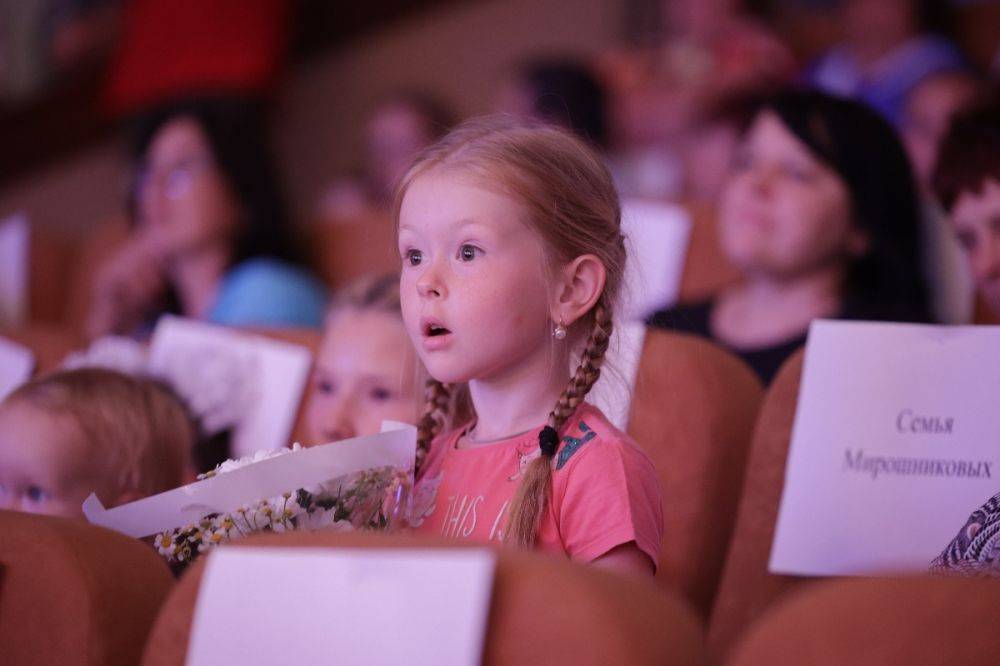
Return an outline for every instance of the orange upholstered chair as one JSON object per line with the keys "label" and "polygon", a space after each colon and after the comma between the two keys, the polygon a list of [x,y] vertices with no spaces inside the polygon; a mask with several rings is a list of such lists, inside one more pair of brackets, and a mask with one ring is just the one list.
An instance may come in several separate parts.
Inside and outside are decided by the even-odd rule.
{"label": "orange upholstered chair", "polygon": [[777,664],[809,664],[813,666],[880,666],[892,664],[927,666],[942,664],[994,664],[1000,662],[1000,633],[997,629],[997,610],[1000,606],[1000,580],[925,578],[842,580],[821,583],[778,604],[753,626],[736,647],[728,663],[734,666],[751,666]]}
{"label": "orange upholstered chair", "polygon": [[665,586],[677,588],[706,618],[716,591],[732,529],[743,480],[744,466],[763,390],[754,373],[738,358],[705,340],[688,335],[650,329],[646,333],[631,404],[627,430],[651,458],[660,475],[663,494],[664,530],[658,579]]}
{"label": "orange upholstered chair", "polygon": [[36,362],[34,374],[39,375],[56,369],[64,358],[71,352],[81,349],[86,346],[84,340],[73,331],[67,328],[45,323],[35,323],[11,329],[0,329],[0,335],[28,348],[33,352]]}
{"label": "orange upholstered chair", "polygon": [[974,310],[973,320],[975,324],[988,325],[1000,325],[1000,313],[995,312],[988,304],[982,295],[977,294]]}
{"label": "orange upholstered chair", "polygon": [[[483,658],[485,664],[659,664],[704,664],[703,646],[700,624],[691,610],[678,598],[639,581],[622,578],[600,570],[563,561],[552,556],[501,549],[499,554]],[[184,663],[193,613],[204,562],[198,562],[184,575],[163,606],[149,639],[143,660],[144,666],[164,666]],[[324,533],[319,532],[253,536],[224,548],[248,546],[373,548],[396,547],[443,547],[442,541],[399,536]]]}
{"label": "orange upholstered chair", "polygon": [[389,215],[384,212],[373,211],[368,214],[352,218],[322,220],[306,230],[306,241],[313,269],[327,284],[336,289],[366,274],[378,274],[399,269],[400,264],[395,239],[395,233]]}
{"label": "orange upholstered chair", "polygon": [[719,243],[716,221],[716,213],[713,207],[705,204],[688,203],[684,206],[691,216],[692,224],[680,286],[679,301],[683,303],[691,303],[709,299],[725,287],[741,279],[741,274],[723,253]]}
{"label": "orange upholstered chair", "polygon": [[803,354],[801,350],[788,359],[768,389],[756,426],[734,530],[709,628],[709,646],[715,656],[721,655],[730,647],[739,633],[781,596],[802,582],[802,578],[769,574],[767,569],[784,481],[784,473],[797,401]]}
{"label": "orange upholstered chair", "polygon": [[105,665],[137,663],[158,610],[174,581],[162,560],[145,544],[117,533],[77,521],[5,511],[0,511],[0,663],[13,664]]}
{"label": "orange upholstered chair", "polygon": [[33,225],[30,230],[28,260],[28,321],[55,324],[65,324],[69,287],[72,277],[72,268],[76,260],[75,244],[63,235]]}

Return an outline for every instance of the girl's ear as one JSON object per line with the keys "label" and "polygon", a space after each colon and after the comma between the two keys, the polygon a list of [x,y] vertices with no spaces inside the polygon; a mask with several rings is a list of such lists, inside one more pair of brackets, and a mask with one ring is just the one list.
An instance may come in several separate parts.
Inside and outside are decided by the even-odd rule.
{"label": "girl's ear", "polygon": [[599,258],[591,254],[586,254],[578,257],[564,266],[560,274],[560,281],[550,309],[553,321],[568,327],[592,309],[602,295],[606,280],[606,270]]}

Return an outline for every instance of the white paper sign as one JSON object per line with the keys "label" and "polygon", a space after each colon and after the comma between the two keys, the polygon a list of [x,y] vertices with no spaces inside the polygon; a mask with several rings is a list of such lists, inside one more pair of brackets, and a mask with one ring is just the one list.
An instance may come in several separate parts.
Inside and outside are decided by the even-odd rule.
{"label": "white paper sign", "polygon": [[31,350],[6,338],[0,337],[0,400],[4,399],[11,391],[30,379],[35,363],[35,359]]}
{"label": "white paper sign", "polygon": [[228,664],[250,666],[343,664],[347,665],[396,666],[403,664],[475,665],[481,660],[496,557],[489,549],[390,549],[248,548],[222,548],[209,557],[197,600],[187,658],[189,666]]}
{"label": "white paper sign", "polygon": [[20,214],[0,220],[0,325],[13,326],[22,324],[26,318],[28,306],[30,229],[27,218]]}
{"label": "white paper sign", "polygon": [[311,364],[311,352],[304,347],[210,324],[172,316],[164,316],[158,321],[150,346],[149,373],[166,379],[189,402],[192,408],[202,419],[202,424],[210,433],[235,426],[231,442],[230,458],[243,457],[259,450],[280,448],[288,444]]}
{"label": "white paper sign", "polygon": [[84,514],[90,522],[135,537],[143,537],[195,523],[207,514],[232,512],[239,506],[251,504],[299,488],[310,487],[341,476],[376,467],[392,466],[406,470],[413,468],[416,443],[416,430],[413,426],[394,423],[391,428],[377,435],[359,437],[301,450],[270,458],[194,483],[107,510],[93,493],[83,503]]}
{"label": "white paper sign", "polygon": [[626,238],[627,259],[623,292],[623,301],[620,311],[625,319],[641,321],[658,309],[674,304],[678,297],[691,226],[691,221],[687,212],[680,206],[641,200],[627,200],[622,203],[622,231]]}
{"label": "white paper sign", "polygon": [[770,567],[771,572],[806,575],[862,575],[902,571],[924,571],[964,526],[969,515],[1000,489],[1000,327],[959,327],[820,321],[811,326]]}

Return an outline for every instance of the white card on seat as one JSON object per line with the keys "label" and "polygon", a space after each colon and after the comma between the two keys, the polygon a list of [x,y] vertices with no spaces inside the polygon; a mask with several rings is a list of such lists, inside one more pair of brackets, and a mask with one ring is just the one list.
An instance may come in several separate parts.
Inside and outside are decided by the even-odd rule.
{"label": "white card on seat", "polygon": [[28,315],[29,267],[30,249],[30,230],[27,218],[22,213],[0,220],[0,325],[15,326],[22,324]]}
{"label": "white card on seat", "polygon": [[643,320],[655,311],[675,303],[678,297],[691,226],[690,215],[679,205],[640,200],[627,200],[622,203],[622,231],[626,238],[627,260],[620,312],[626,320]]}
{"label": "white card on seat", "polygon": [[230,457],[235,458],[249,455],[259,450],[273,450],[287,445],[311,366],[312,354],[305,347],[215,325],[168,315],[160,318],[154,331],[149,354],[149,372],[165,379],[189,402],[193,411],[202,418],[202,426],[211,433],[233,428]]}
{"label": "white card on seat", "polygon": [[35,364],[35,359],[31,350],[6,338],[0,337],[0,400],[4,399],[8,394],[23,383],[29,380]]}
{"label": "white card on seat", "polygon": [[958,533],[971,513],[1000,490],[1000,327],[959,327],[820,321],[811,326],[770,566],[771,572],[804,575],[861,575],[906,571],[924,571]]}
{"label": "white card on seat", "polygon": [[207,563],[196,606],[187,658],[189,666],[232,664],[254,666],[332,664],[398,666],[402,664],[478,665],[481,659],[496,557],[487,549],[352,549],[224,547],[213,553]]}

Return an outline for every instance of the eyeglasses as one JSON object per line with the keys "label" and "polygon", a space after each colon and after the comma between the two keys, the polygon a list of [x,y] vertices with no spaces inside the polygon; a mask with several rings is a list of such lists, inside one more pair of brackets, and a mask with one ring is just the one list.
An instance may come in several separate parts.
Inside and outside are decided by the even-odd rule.
{"label": "eyeglasses", "polygon": [[214,163],[210,158],[200,156],[184,158],[175,163],[164,168],[156,169],[147,166],[139,170],[136,181],[136,192],[140,197],[150,192],[150,188],[154,186],[158,188],[166,198],[173,200],[179,199],[189,194],[197,178],[206,171],[214,167]]}

